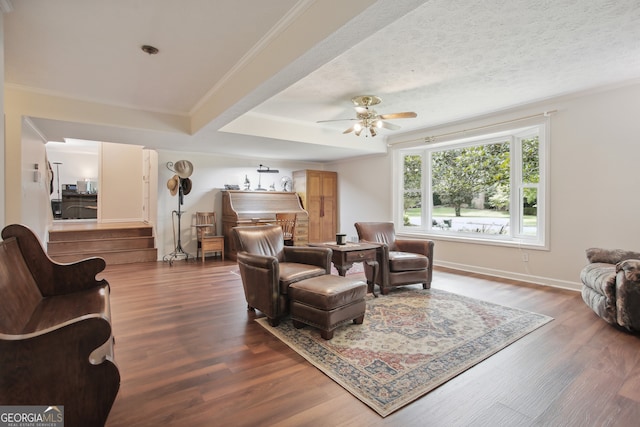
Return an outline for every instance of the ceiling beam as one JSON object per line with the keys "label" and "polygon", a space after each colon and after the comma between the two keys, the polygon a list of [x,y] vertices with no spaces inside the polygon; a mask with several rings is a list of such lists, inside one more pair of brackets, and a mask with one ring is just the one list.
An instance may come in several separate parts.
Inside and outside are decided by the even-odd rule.
{"label": "ceiling beam", "polygon": [[297,11],[297,16],[288,16],[285,22],[281,23],[282,27],[271,33],[271,39],[267,42],[262,41],[261,49],[254,51],[252,57],[243,59],[243,65],[234,69],[233,75],[226,76],[224,85],[218,86],[212,90],[191,114],[191,132],[195,133],[225,112],[306,52],[346,24],[353,18],[376,2],[372,0],[353,0],[346,2],[342,0],[307,1]]}

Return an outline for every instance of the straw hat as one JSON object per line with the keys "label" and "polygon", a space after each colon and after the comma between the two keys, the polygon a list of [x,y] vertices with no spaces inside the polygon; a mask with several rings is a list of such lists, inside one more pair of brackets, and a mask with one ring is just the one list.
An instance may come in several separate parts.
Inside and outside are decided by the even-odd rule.
{"label": "straw hat", "polygon": [[169,190],[172,196],[174,196],[177,194],[180,183],[180,179],[179,179],[178,175],[174,175],[171,179],[169,179],[167,183],[167,187]]}
{"label": "straw hat", "polygon": [[184,160],[179,160],[181,161],[177,161],[174,165],[174,169],[176,173],[179,177],[183,179],[188,178],[192,175],[193,171],[193,165],[190,161]]}

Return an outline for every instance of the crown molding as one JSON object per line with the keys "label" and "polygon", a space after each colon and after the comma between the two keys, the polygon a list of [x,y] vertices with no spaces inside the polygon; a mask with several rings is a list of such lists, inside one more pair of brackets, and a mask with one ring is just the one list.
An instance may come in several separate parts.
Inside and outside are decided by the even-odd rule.
{"label": "crown molding", "polygon": [[23,119],[24,123],[30,127],[38,136],[42,141],[45,145],[48,141],[47,137],[44,134],[33,122],[30,117],[25,116]]}
{"label": "crown molding", "polygon": [[276,38],[292,25],[293,22],[312,6],[315,0],[302,0],[297,2],[291,10],[290,10],[253,46],[240,59],[196,104],[189,113],[192,115],[206,103],[218,91],[233,78],[233,76],[246,66],[253,59],[257,56]]}

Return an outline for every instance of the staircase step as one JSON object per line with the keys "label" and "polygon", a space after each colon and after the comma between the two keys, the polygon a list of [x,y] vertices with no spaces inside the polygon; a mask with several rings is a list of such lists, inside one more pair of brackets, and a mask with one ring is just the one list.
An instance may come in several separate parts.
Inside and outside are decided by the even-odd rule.
{"label": "staircase step", "polygon": [[102,257],[108,264],[120,264],[157,261],[157,251],[152,226],[144,223],[100,224],[70,224],[58,225],[49,231],[49,236],[47,244],[47,253],[54,261],[66,263],[74,262],[91,257]]}
{"label": "staircase step", "polygon": [[109,238],[89,240],[49,241],[47,247],[49,255],[58,255],[66,253],[72,253],[96,251],[96,250],[103,251],[129,250],[136,249],[145,249],[154,247],[154,237],[127,237],[125,238]]}
{"label": "staircase step", "polygon": [[100,257],[104,259],[107,265],[122,264],[157,261],[157,248],[151,248],[149,249],[123,250],[119,251],[101,251],[77,253],[68,253],[56,255],[49,255],[54,261],[65,263],[74,262],[91,257]]}
{"label": "staircase step", "polygon": [[49,233],[49,242],[58,241],[86,240],[116,238],[137,237],[149,237],[153,236],[153,231],[151,226],[141,226],[137,227],[110,228],[88,229],[51,230]]}

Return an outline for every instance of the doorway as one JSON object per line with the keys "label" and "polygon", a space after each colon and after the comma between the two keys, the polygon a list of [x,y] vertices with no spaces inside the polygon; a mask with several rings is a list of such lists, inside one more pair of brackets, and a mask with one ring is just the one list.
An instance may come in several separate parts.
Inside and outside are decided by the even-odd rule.
{"label": "doorway", "polygon": [[53,173],[52,191],[50,197],[54,221],[80,220],[85,221],[97,221],[99,194],[98,186],[100,142],[94,141],[71,139],[65,139],[65,142],[47,142],[46,147],[47,157]]}

